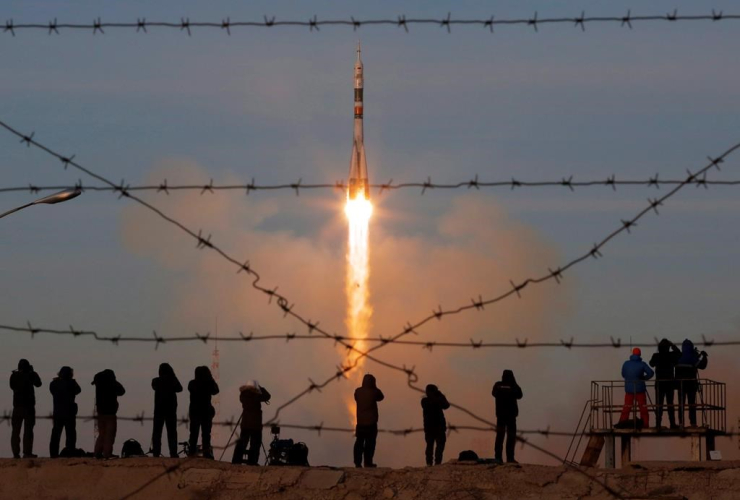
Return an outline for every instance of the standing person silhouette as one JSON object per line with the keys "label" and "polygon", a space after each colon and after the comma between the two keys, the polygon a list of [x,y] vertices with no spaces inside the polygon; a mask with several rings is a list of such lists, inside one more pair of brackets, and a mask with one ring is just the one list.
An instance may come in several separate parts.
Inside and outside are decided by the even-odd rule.
{"label": "standing person silhouette", "polygon": [[246,464],[251,465],[258,465],[260,449],[262,442],[262,403],[268,403],[271,398],[271,394],[255,380],[253,380],[240,387],[240,400],[243,410],[241,421],[240,437],[236,442],[233,456],[232,463],[236,464],[243,463],[244,454],[248,445],[249,445]]}
{"label": "standing person silhouette", "polygon": [[117,412],[119,408],[118,397],[125,395],[125,389],[117,380],[113,370],[107,369],[96,374],[92,383],[95,387],[98,430],[98,437],[95,443],[94,453],[97,458],[109,458],[113,457],[113,448],[117,432]]}
{"label": "standing person silhouette", "polygon": [[655,387],[656,401],[656,429],[660,430],[662,425],[662,416],[664,408],[663,400],[665,400],[670,428],[675,430],[677,427],[675,418],[674,403],[675,379],[675,368],[681,355],[681,351],[669,340],[664,338],[658,343],[658,352],[654,353],[648,364],[655,369],[656,375]]}
{"label": "standing person silhouette", "polygon": [[356,406],[357,423],[356,428],[356,439],[353,451],[355,466],[359,468],[363,466],[368,467],[373,468],[378,466],[373,461],[378,431],[378,402],[384,400],[384,394],[377,388],[375,376],[367,373],[363,378],[361,387],[356,389],[354,395]]}
{"label": "standing person silhouette", "polygon": [[76,452],[76,418],[78,407],[75,401],[76,396],[81,393],[81,389],[74,377],[74,372],[72,368],[65,366],[60,369],[57,377],[53,379],[48,387],[53,397],[53,425],[50,442],[50,458],[57,458],[59,454],[59,449],[62,431],[66,432],[65,448],[70,452]]}
{"label": "standing person silhouette", "polygon": [[[424,434],[426,443],[425,456],[427,466],[441,465],[446,442],[446,420],[444,414],[444,410],[448,409],[450,405],[446,398],[436,385],[430,384],[426,386],[426,396],[422,398],[421,403],[423,411]],[[436,442],[436,454],[434,448]]]}
{"label": "standing person silhouette", "polygon": [[518,405],[517,401],[523,397],[523,393],[516,381],[512,370],[504,370],[501,381],[495,383],[492,390],[492,395],[495,399],[496,405],[496,415],[497,419],[496,428],[495,453],[495,462],[502,463],[504,439],[506,436],[506,454],[508,463],[518,463],[515,459],[516,428],[516,420],[518,416]]}
{"label": "standing person silhouette", "polygon": [[152,380],[152,388],[155,393],[152,444],[152,453],[155,458],[161,456],[162,432],[165,425],[167,430],[167,440],[170,458],[178,458],[177,443],[177,393],[182,392],[183,388],[171,366],[167,362],[159,365],[159,376]]}
{"label": "standing person silhouette", "polygon": [[10,387],[13,392],[13,410],[11,418],[12,429],[11,434],[11,447],[14,458],[20,458],[20,432],[23,427],[23,458],[36,458],[33,452],[35,417],[35,387],[40,387],[42,383],[39,376],[26,358],[18,361],[18,368],[12,372],[9,382]]}
{"label": "standing person silhouette", "polygon": [[708,354],[704,351],[699,352],[688,338],[682,344],[682,353],[676,366],[675,374],[678,386],[679,406],[679,422],[681,427],[684,427],[685,421],[685,405],[688,401],[689,409],[689,419],[691,427],[696,427],[697,423],[696,416],[696,395],[700,388],[698,381],[698,370],[702,370],[706,368],[708,364]]}
{"label": "standing person silhouette", "polygon": [[212,396],[219,393],[219,388],[211,373],[210,369],[206,366],[200,366],[195,369],[194,379],[189,382],[188,387],[190,394],[190,405],[189,409],[190,427],[189,456],[196,456],[198,437],[202,431],[202,456],[210,459],[214,458],[211,446],[211,432],[213,419],[215,415],[215,409],[211,403]]}

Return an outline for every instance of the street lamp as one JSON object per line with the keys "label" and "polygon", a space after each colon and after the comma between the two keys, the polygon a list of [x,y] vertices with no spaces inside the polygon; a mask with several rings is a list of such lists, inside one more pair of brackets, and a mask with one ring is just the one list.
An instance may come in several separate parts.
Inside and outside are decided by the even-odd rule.
{"label": "street lamp", "polygon": [[28,207],[39,204],[54,204],[66,201],[81,195],[81,190],[77,189],[68,189],[42,198],[22,206],[10,210],[0,214],[0,219],[8,215]]}

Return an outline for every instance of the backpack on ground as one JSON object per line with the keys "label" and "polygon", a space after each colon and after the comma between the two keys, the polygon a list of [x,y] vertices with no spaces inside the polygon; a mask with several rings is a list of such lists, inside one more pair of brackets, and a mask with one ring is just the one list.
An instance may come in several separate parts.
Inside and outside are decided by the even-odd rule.
{"label": "backpack on ground", "polygon": [[139,457],[146,456],[140,443],[134,439],[130,439],[124,442],[121,453],[122,458]]}
{"label": "backpack on ground", "polygon": [[298,442],[293,445],[290,449],[288,453],[288,464],[296,466],[309,466],[308,457],[309,450],[306,444],[302,442]]}
{"label": "backpack on ground", "polygon": [[476,463],[479,459],[478,455],[475,452],[471,450],[466,450],[459,453],[458,461],[476,461]]}

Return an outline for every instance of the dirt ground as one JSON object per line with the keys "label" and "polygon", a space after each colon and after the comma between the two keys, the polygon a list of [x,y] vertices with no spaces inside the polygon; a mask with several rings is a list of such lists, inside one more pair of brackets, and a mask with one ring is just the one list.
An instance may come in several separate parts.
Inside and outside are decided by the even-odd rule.
{"label": "dirt ground", "polygon": [[431,468],[377,469],[362,469],[238,466],[201,459],[188,460],[136,458],[105,461],[90,459],[64,459],[0,460],[0,499],[68,500],[87,499],[181,499],[185,500],[258,498],[263,499],[342,499],[351,500],[374,499],[497,499],[589,499],[616,498],[599,483],[605,484],[622,498],[689,499],[740,499],[740,462],[637,463],[623,470],[609,471],[591,469],[581,472],[563,467],[531,465],[476,465],[451,463]]}

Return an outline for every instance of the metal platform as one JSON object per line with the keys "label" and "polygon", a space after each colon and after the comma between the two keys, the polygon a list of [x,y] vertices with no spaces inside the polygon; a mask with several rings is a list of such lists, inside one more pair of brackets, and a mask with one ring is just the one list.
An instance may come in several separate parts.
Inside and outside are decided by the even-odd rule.
{"label": "metal platform", "polygon": [[[624,403],[624,381],[592,381],[591,386],[591,398],[587,401],[565,460],[575,463],[583,436],[589,438],[579,465],[595,466],[603,448],[605,452],[605,468],[616,467],[616,437],[621,439],[621,464],[632,462],[632,440],[643,438],[681,438],[690,440],[692,459],[696,461],[709,460],[710,452],[715,449],[715,437],[726,435],[726,384],[706,379],[671,381],[675,387],[673,409],[677,423],[685,423],[686,427],[671,428],[641,427],[637,424],[639,412],[636,402],[630,409],[631,427],[615,427],[622,412]],[[647,407],[651,424],[655,424],[657,405],[652,402],[656,381],[646,381]],[[695,404],[678,403],[682,393],[692,391],[695,386],[697,390]],[[690,411],[695,412],[696,426],[690,426]],[[663,423],[668,422],[667,405],[663,405]]]}

